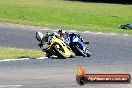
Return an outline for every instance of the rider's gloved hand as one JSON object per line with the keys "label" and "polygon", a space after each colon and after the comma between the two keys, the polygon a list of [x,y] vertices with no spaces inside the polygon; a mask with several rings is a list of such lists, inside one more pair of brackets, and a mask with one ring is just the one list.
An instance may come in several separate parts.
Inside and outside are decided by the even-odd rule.
{"label": "rider's gloved hand", "polygon": [[37,45],[41,48],[43,45],[41,42],[40,44]]}

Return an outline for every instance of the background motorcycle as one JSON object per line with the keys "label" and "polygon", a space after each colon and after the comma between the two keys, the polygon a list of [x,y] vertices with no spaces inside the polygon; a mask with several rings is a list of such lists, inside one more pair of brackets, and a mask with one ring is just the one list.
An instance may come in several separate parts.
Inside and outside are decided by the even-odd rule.
{"label": "background motorcycle", "polygon": [[78,35],[73,33],[69,35],[70,37],[70,41],[69,45],[73,52],[78,56],[90,57],[91,55],[91,53],[86,45],[87,44],[89,44],[89,42],[84,42],[83,39]]}

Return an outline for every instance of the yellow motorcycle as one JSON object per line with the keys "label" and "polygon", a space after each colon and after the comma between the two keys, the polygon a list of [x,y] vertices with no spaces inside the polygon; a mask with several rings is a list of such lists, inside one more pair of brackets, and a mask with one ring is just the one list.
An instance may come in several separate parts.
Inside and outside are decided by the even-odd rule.
{"label": "yellow motorcycle", "polygon": [[49,35],[51,36],[47,36],[43,37],[43,42],[42,43],[43,45],[47,44],[48,46],[48,47],[45,52],[46,52],[46,55],[49,59],[50,57],[50,56],[54,55],[59,57],[60,58],[66,59],[67,58],[71,58],[75,57],[75,55],[72,51],[66,44],[67,43],[65,43],[60,39],[53,35]]}

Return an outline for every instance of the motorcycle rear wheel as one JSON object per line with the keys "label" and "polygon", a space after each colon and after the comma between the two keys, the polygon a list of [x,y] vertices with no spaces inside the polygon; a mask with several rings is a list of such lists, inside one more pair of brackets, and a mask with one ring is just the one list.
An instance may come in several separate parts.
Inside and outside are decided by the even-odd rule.
{"label": "motorcycle rear wheel", "polygon": [[86,55],[85,52],[78,47],[76,45],[75,47],[79,54],[80,52],[81,56],[86,57],[87,57],[87,53]]}
{"label": "motorcycle rear wheel", "polygon": [[85,50],[85,52],[87,55],[87,57],[90,57],[92,54],[87,47]]}

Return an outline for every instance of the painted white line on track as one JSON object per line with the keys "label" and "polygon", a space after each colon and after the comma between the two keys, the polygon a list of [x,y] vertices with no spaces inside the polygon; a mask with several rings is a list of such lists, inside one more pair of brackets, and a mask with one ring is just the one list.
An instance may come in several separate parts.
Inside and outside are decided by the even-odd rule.
{"label": "painted white line on track", "polygon": [[8,59],[0,60],[0,62],[13,61],[17,61],[24,60],[28,60],[30,58],[22,58],[20,59]]}
{"label": "painted white line on track", "polygon": [[35,58],[38,59],[45,59],[49,57],[38,57],[40,58]]}
{"label": "painted white line on track", "polygon": [[81,33],[89,33],[91,31],[84,31]]}
{"label": "painted white line on track", "polygon": [[19,88],[25,86],[23,85],[0,85],[0,88]]}
{"label": "painted white line on track", "polygon": [[130,36],[128,34],[124,34],[124,36]]}
{"label": "painted white line on track", "polygon": [[98,34],[103,34],[105,33],[99,32],[95,33]]}
{"label": "painted white line on track", "polygon": [[65,31],[72,32],[78,32],[80,31],[72,30],[67,30]]}
{"label": "painted white line on track", "polygon": [[[19,61],[33,59],[31,58],[22,58],[20,59],[10,59],[0,60],[0,62],[6,62],[15,61]],[[48,57],[40,57],[38,58],[33,58],[36,59],[46,59]]]}
{"label": "painted white line on track", "polygon": [[32,30],[43,30],[41,31],[45,30],[43,31],[48,30],[53,30],[48,28],[39,29],[41,28],[36,28]]}
{"label": "painted white line on track", "polygon": [[[86,31],[82,31],[82,32],[81,31],[73,30],[66,30],[64,31],[71,32],[76,32],[84,33],[96,35],[106,35],[110,36],[108,35],[113,36],[119,35],[124,36],[129,36],[129,34],[121,34],[113,33],[109,33],[97,32]],[[45,30],[49,31],[47,30],[53,31],[57,31],[62,29],[52,29],[46,28],[40,29],[42,28],[37,28],[32,30],[40,30],[47,31]]]}
{"label": "painted white line on track", "polygon": [[107,35],[119,35],[115,33],[111,33],[109,34],[104,34]]}

